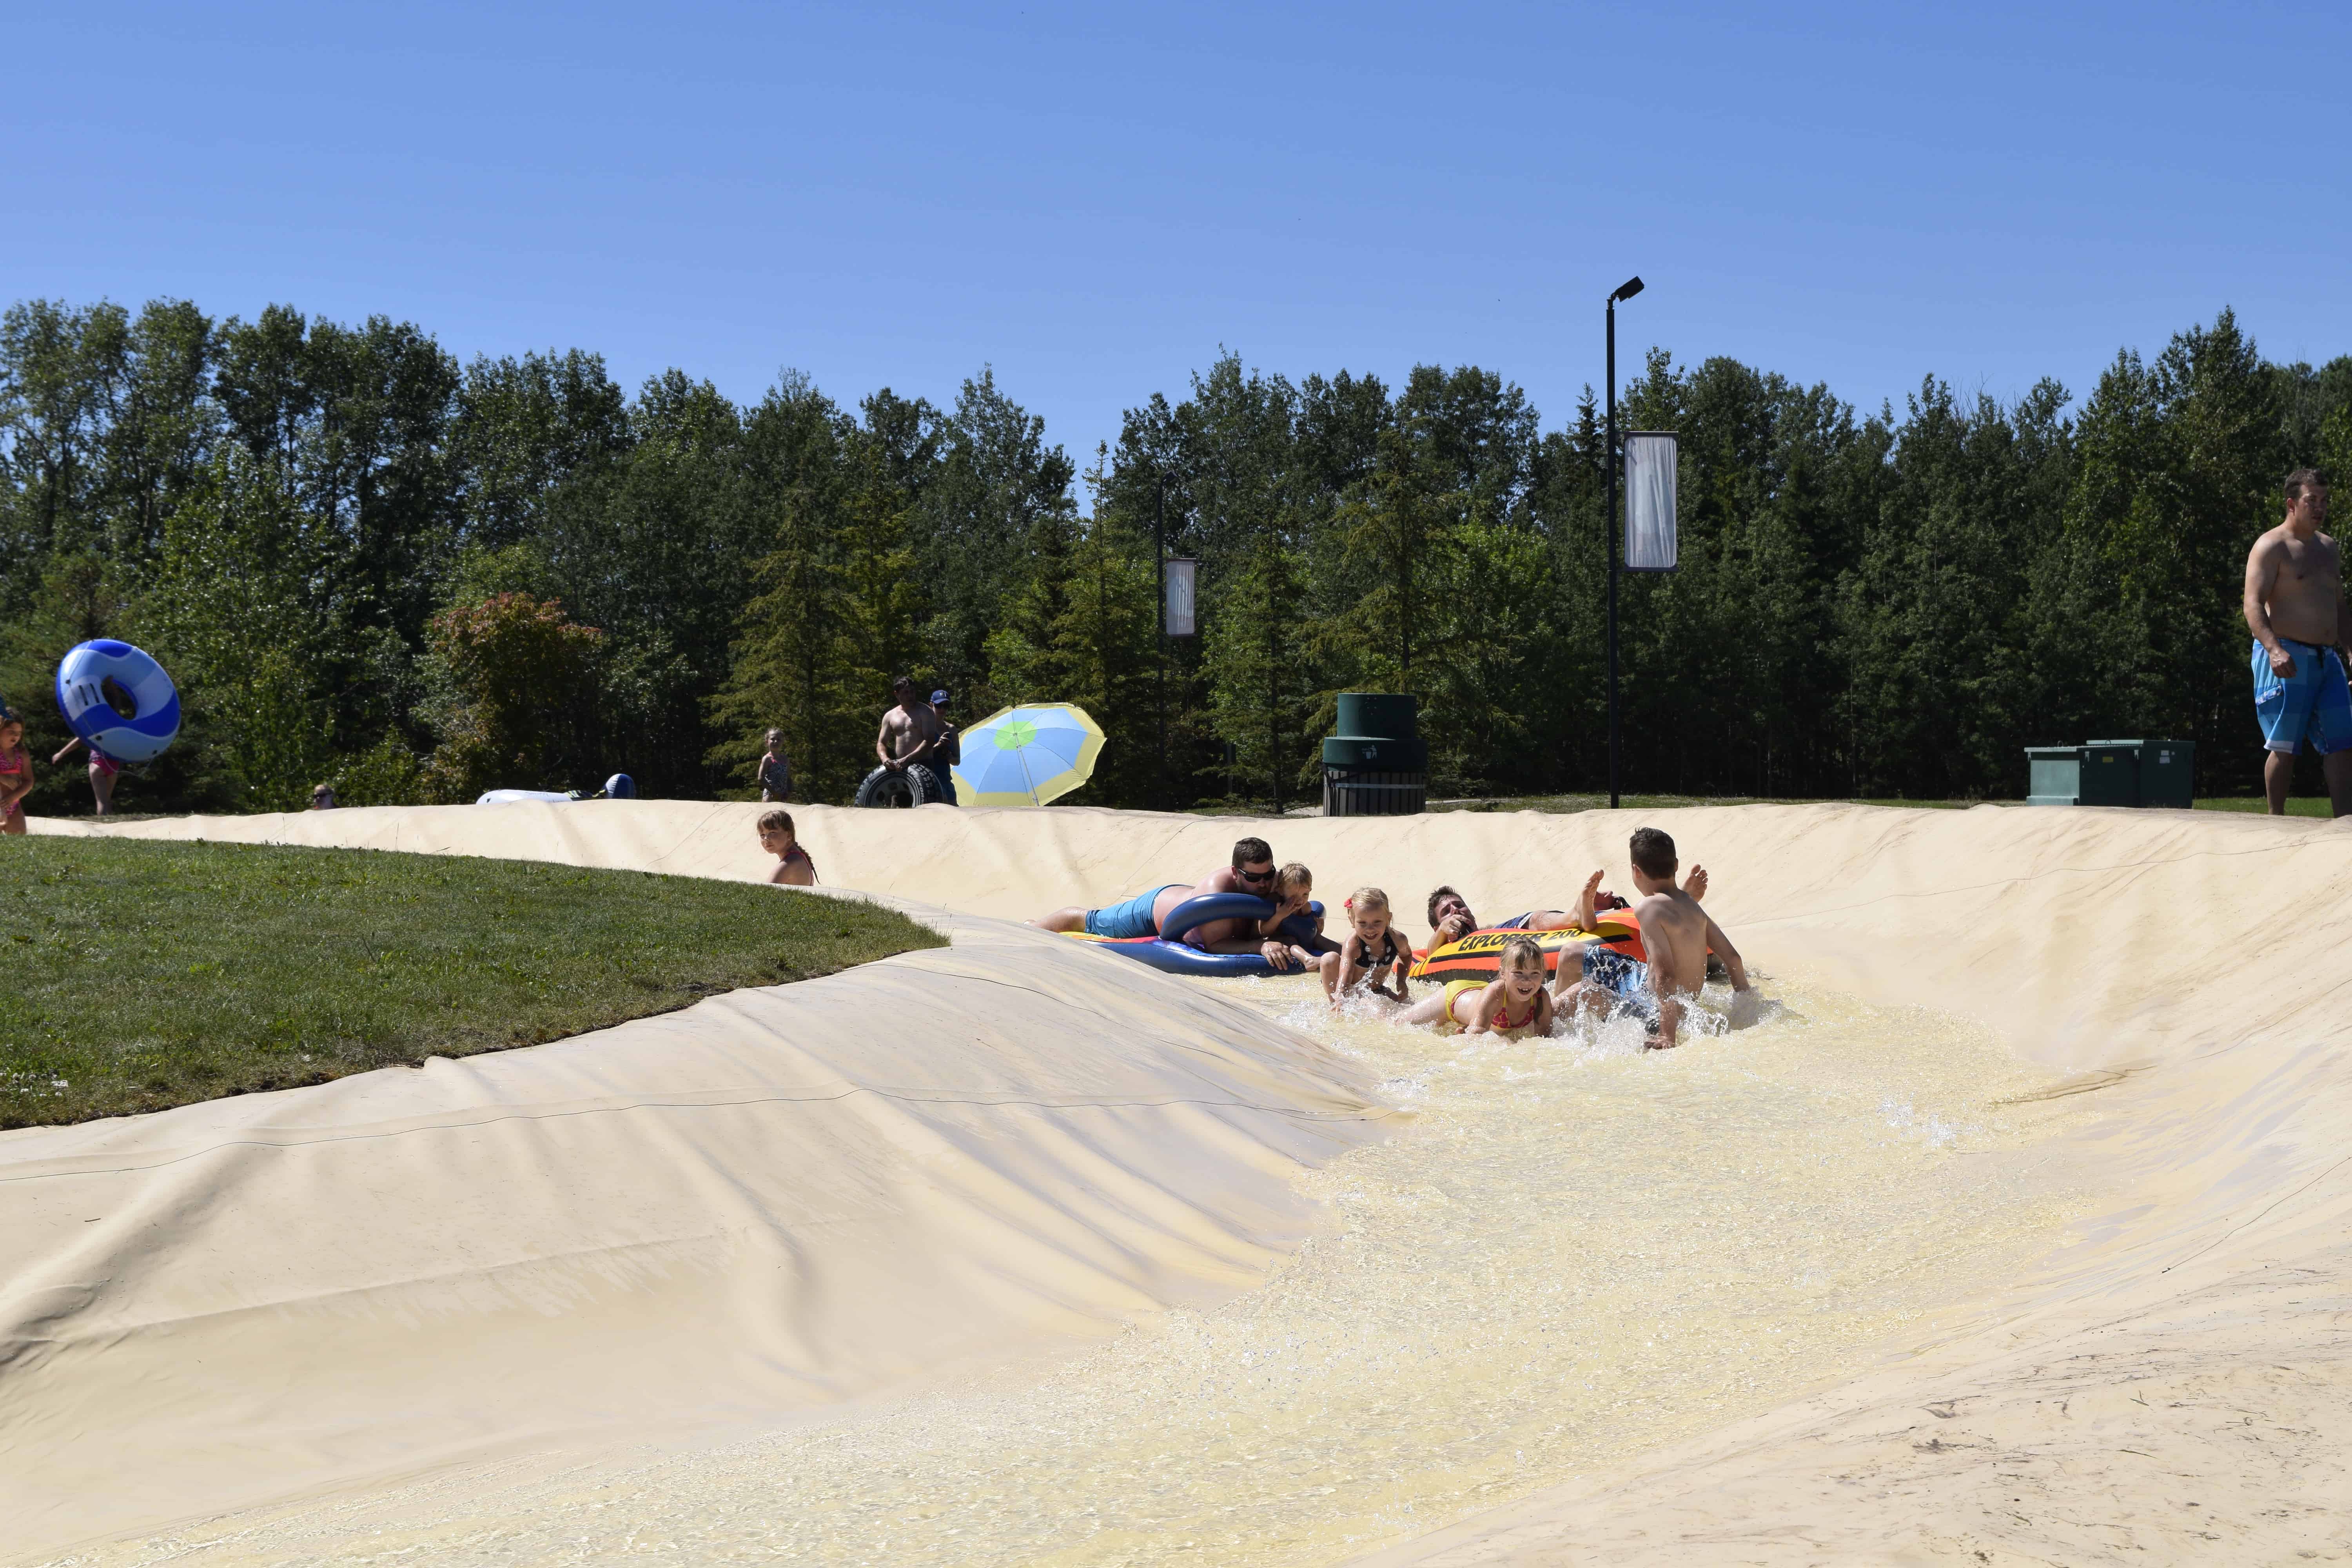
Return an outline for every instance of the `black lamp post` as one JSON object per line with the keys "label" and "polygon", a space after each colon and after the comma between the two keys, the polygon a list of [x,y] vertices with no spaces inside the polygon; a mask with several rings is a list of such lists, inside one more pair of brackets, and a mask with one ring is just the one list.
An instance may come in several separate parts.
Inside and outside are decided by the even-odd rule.
{"label": "black lamp post", "polygon": [[1167,735],[1165,695],[1167,626],[1166,560],[1164,511],[1167,474],[1163,468],[1158,472],[1155,505],[1155,563],[1157,611],[1156,678],[1159,742],[1158,792],[1161,809],[1168,809]]}
{"label": "black lamp post", "polygon": [[1640,294],[1645,286],[1637,275],[1611,293],[1606,303],[1606,432],[1607,494],[1604,531],[1608,537],[1607,658],[1609,698],[1609,762],[1610,805],[1613,810],[1620,805],[1620,718],[1618,628],[1617,624],[1619,559],[1618,523],[1618,477],[1619,462],[1614,388],[1614,305]]}

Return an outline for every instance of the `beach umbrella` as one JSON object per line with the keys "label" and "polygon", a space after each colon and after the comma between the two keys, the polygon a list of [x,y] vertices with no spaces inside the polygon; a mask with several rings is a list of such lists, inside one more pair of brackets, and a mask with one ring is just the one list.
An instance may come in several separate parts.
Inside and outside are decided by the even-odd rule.
{"label": "beach umbrella", "polygon": [[961,803],[981,805],[1042,805],[1079,787],[1089,778],[1104,742],[1104,732],[1086,711],[1068,703],[1015,705],[1000,710],[961,733],[961,761],[950,767]]}

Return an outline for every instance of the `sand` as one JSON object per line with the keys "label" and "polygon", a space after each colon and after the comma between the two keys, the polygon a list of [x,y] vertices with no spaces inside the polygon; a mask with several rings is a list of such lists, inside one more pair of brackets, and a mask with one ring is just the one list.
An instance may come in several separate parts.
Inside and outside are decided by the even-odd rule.
{"label": "sand", "polygon": [[[28,1563],[91,1542],[77,1561],[336,1561],[406,1545],[444,1560],[595,1560],[520,1521],[559,1511],[543,1456],[637,1443],[626,1489],[583,1480],[573,1491],[660,1521],[674,1562],[734,1555],[746,1488],[840,1460],[852,1478],[940,1450],[940,1412],[1034,1421],[1060,1390],[1144,1387],[1234,1323],[1283,1321],[1296,1342],[1368,1281],[1442,1264],[1454,1225],[1414,1228],[1445,1120],[1536,1079],[1713,1116],[1779,1057],[1802,1066],[1790,1036],[1709,1040],[1680,1065],[1498,1058],[1448,1107],[1422,1102],[1360,1045],[1228,987],[1171,980],[1006,922],[1066,900],[1101,900],[1215,866],[1242,824],[1094,811],[863,813],[795,810],[823,874],[929,914],[955,945],[545,1047],[80,1128],[0,1133],[0,1554]],[[2344,1051],[2352,833],[2328,825],[2160,812],[1749,807],[1653,814],[1717,879],[1710,905],[1779,991],[1819,1016],[1850,1002],[1901,1068],[1975,1086],[1979,1144],[1941,1167],[1886,1152],[1865,1178],[1902,1205],[1819,1212],[1820,1231],[1889,1255],[1839,1329],[1738,1397],[1685,1400],[1640,1434],[1485,1477],[1328,1538],[1261,1511],[1227,1524],[1230,1560],[1429,1562],[2294,1562],[2348,1553],[2346,1238],[2352,1175]],[[514,856],[731,878],[760,875],[750,806],[601,802],[128,824],[110,831]],[[1262,824],[1278,850],[1340,882],[1383,882],[1408,910],[1442,877],[1494,916],[1568,898],[1585,868],[1620,863],[1629,815]],[[1729,1271],[1704,1247],[1657,1270],[1648,1311]],[[1201,1553],[1150,1533],[1071,1547],[1070,1562]],[[1932,1279],[1898,1216],[1956,1192],[1927,1228],[1953,1237]],[[1353,1276],[1328,1260],[1356,1241],[1402,1247]],[[1721,1132],[1769,1151],[1801,1130],[1768,1120]],[[1237,1384],[1224,1417],[1288,1418]],[[1405,1169],[1423,1175],[1377,1202],[1353,1195]],[[1675,1218],[1738,1197],[1693,1188]],[[774,1435],[793,1414],[826,1422],[820,1436]],[[1171,1421],[1162,1447],[1200,1447]]]}

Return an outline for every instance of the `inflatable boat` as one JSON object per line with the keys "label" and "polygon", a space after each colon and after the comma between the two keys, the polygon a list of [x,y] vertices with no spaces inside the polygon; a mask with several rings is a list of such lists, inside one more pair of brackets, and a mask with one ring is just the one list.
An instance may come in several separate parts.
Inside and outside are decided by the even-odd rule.
{"label": "inflatable boat", "polygon": [[[1136,938],[1104,938],[1079,931],[1062,934],[1168,973],[1196,975],[1261,976],[1298,971],[1276,971],[1260,952],[1219,953],[1183,944],[1180,938],[1202,924],[1213,921],[1240,919],[1256,921],[1270,918],[1276,907],[1269,901],[1246,893],[1199,895],[1178,905],[1169,915],[1159,935]],[[1325,910],[1320,901],[1310,901],[1311,915],[1294,916],[1276,930],[1280,939],[1311,950],[1323,942],[1316,928]]]}

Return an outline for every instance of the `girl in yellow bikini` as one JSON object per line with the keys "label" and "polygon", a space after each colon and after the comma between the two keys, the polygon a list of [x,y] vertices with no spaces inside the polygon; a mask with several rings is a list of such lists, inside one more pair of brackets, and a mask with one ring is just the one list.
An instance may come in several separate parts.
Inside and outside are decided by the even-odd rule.
{"label": "girl in yellow bikini", "polygon": [[1549,1035],[1553,1018],[1552,998],[1546,988],[1549,978],[1540,948],[1533,940],[1523,937],[1511,940],[1500,952],[1496,978],[1490,982],[1468,979],[1450,981],[1442,994],[1430,996],[1398,1016],[1398,1022],[1409,1025],[1452,1023],[1467,1035],[1496,1033],[1514,1039],[1528,1034]]}

